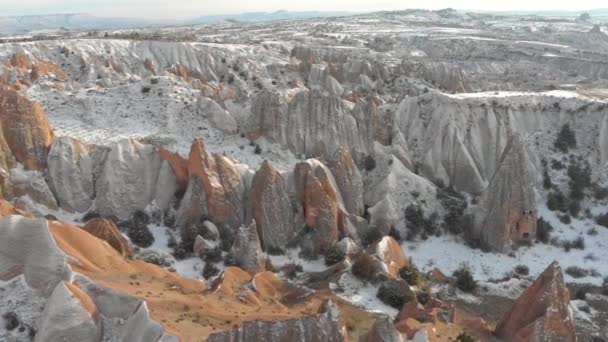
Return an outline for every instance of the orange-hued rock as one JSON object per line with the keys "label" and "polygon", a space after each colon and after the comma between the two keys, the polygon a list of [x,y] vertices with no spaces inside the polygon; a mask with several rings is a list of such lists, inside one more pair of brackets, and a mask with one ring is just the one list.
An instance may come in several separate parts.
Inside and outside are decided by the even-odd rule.
{"label": "orange-hued rock", "polygon": [[32,68],[32,64],[31,60],[27,54],[19,52],[12,55],[10,59],[7,64],[9,66],[19,69],[28,70]]}
{"label": "orange-hued rock", "polygon": [[178,183],[181,188],[185,189],[187,185],[189,179],[188,170],[188,161],[184,158],[178,153],[170,151],[161,146],[160,151],[159,149],[160,158],[168,162],[176,177]]}
{"label": "orange-hued rock", "polygon": [[98,312],[96,307],[93,301],[77,284],[65,281],[64,282],[65,285],[80,302],[83,308],[96,320],[98,317]]}
{"label": "orange-hued rock", "polygon": [[304,219],[307,226],[313,229],[315,240],[315,253],[322,254],[327,250],[329,246],[337,241],[340,232],[343,228],[345,217],[339,207],[338,197],[338,193],[331,180],[332,176],[330,172],[322,163],[314,159],[299,163],[295,167],[294,174],[297,194],[304,211]]}
{"label": "orange-hued rock", "polygon": [[499,337],[509,341],[528,342],[552,341],[567,342],[576,341],[575,328],[569,307],[570,295],[564,281],[563,274],[558,263],[554,261],[521,296],[497,324],[494,334]]}
{"label": "orange-hued rock", "polygon": [[128,240],[123,236],[117,226],[111,220],[100,218],[94,218],[87,222],[84,228],[84,230],[97,237],[105,241],[117,251],[122,257],[127,257],[131,255],[131,251]]}
{"label": "orange-hued rock", "polygon": [[151,73],[155,76],[157,75],[156,70],[156,69],[153,62],[149,59],[147,57],[144,61],[144,67]]}
{"label": "orange-hued rock", "polygon": [[423,326],[420,322],[412,318],[407,318],[407,319],[400,321],[399,322],[395,324],[395,328],[400,332],[404,334],[407,338],[409,340],[413,339],[416,334]]}
{"label": "orange-hued rock", "polygon": [[16,208],[11,204],[5,200],[0,198],[0,218],[3,217],[11,215],[19,215],[27,217],[32,217],[30,214],[23,211],[17,208]]}
{"label": "orange-hued rock", "polygon": [[27,169],[42,170],[46,168],[48,150],[54,138],[54,134],[50,127],[42,108],[38,103],[30,101],[8,86],[0,86],[0,127],[2,130],[0,134],[8,147],[11,151],[16,161],[24,165]]}
{"label": "orange-hued rock", "polygon": [[446,276],[439,268],[435,267],[430,271],[428,275],[430,279],[436,282],[441,283],[449,283],[449,277]]}
{"label": "orange-hued rock", "polygon": [[279,300],[281,296],[285,289],[285,284],[278,276],[273,273],[269,271],[265,271],[257,274],[253,277],[252,281],[252,285],[254,289],[261,297],[269,299],[274,299]]}
{"label": "orange-hued rock", "polygon": [[256,222],[259,236],[262,244],[263,249],[276,248],[284,249],[289,242],[294,238],[295,230],[294,215],[290,199],[288,195],[286,186],[280,173],[274,168],[270,162],[264,161],[261,167],[255,174],[249,196],[252,210],[252,215]]}
{"label": "orange-hued rock", "polygon": [[56,63],[49,61],[43,61],[34,65],[33,65],[31,70],[30,77],[31,81],[35,81],[39,79],[44,76],[51,75],[51,74],[55,76],[55,78],[61,81],[66,81],[69,79],[67,75]]}
{"label": "orange-hued rock", "polygon": [[190,240],[197,236],[190,236],[187,231],[191,225],[196,224],[204,216],[216,224],[235,229],[241,225],[242,217],[242,200],[243,186],[240,173],[234,161],[220,155],[208,153],[202,139],[194,139],[191,149],[188,162],[188,171],[189,179],[188,188],[180,205],[178,216],[178,224],[182,232],[182,239]]}
{"label": "orange-hued rock", "polygon": [[396,240],[390,236],[385,236],[373,246],[375,256],[381,261],[386,272],[397,279],[399,276],[399,271],[402,267],[407,266],[409,262],[404,253],[402,248]]}
{"label": "orange-hued rock", "polygon": [[[227,267],[209,292],[205,292],[206,288],[205,283],[198,280],[186,279],[159,267],[139,260],[126,260],[114,249],[80,228],[62,222],[49,222],[51,233],[58,247],[71,257],[70,264],[73,270],[93,280],[101,285],[144,299],[150,311],[151,318],[162,324],[168,332],[177,336],[184,342],[204,340],[211,333],[231,329],[236,324],[257,319],[268,320],[283,320],[302,317],[319,310],[324,299],[319,296],[310,296],[298,300],[288,307],[276,304],[276,300],[269,297],[267,292],[262,294],[248,290],[251,286],[252,275],[235,267]],[[268,280],[277,292],[281,287],[263,274],[261,279]],[[240,294],[250,292],[251,301],[241,299]]]}

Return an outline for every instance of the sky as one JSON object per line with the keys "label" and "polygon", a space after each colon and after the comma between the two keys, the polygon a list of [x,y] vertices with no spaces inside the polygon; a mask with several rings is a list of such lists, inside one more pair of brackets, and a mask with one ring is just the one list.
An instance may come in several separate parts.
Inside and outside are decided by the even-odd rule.
{"label": "sky", "polygon": [[307,0],[301,1],[277,0],[123,0],[0,0],[0,16],[69,13],[86,13],[103,16],[166,19],[191,18],[204,15],[229,14],[257,11],[274,11],[279,10],[302,11],[316,10],[321,11],[338,11],[361,12],[415,8],[440,9],[450,7],[458,9],[499,11],[506,10],[566,10],[579,11],[608,7],[606,0],[588,0],[566,1],[544,0],[514,0],[504,1],[482,0],[429,0],[425,1],[413,0]]}

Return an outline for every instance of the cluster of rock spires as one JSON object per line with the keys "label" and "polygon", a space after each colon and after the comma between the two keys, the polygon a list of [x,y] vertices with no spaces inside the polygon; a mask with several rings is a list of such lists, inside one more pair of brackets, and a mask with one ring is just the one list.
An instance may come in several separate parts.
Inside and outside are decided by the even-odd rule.
{"label": "cluster of rock spires", "polygon": [[454,308],[435,299],[423,305],[414,300],[403,307],[393,323],[386,317],[379,318],[363,340],[369,342],[434,341],[438,341],[436,328],[443,323],[447,324],[458,323],[463,326],[486,334],[481,340],[489,340],[492,336],[503,341],[537,342],[546,341],[553,341],[572,342],[576,341],[574,321],[569,307],[570,295],[563,278],[563,274],[558,264],[554,262],[544,271],[530,287],[523,292],[513,305],[499,321],[494,330],[482,320],[469,320],[460,318],[454,315]]}

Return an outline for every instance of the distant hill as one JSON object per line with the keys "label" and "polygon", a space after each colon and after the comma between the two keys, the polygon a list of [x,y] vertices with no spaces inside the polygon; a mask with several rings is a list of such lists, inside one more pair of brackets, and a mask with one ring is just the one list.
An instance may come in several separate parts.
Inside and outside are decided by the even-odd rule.
{"label": "distant hill", "polygon": [[80,31],[126,29],[145,27],[181,25],[212,24],[230,21],[249,22],[295,19],[342,16],[349,15],[349,12],[325,12],[313,11],[301,12],[277,11],[275,12],[253,12],[231,15],[221,15],[201,16],[194,19],[182,20],[153,20],[133,18],[122,18],[100,17],[87,14],[67,14],[45,15],[11,16],[0,17],[0,36],[22,35],[42,31]]}

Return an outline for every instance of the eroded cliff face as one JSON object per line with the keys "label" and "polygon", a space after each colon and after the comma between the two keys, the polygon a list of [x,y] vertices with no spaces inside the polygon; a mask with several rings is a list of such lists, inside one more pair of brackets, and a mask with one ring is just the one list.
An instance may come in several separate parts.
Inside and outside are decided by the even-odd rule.
{"label": "eroded cliff face", "polygon": [[477,236],[482,244],[498,251],[506,251],[512,242],[523,240],[532,241],[536,236],[537,210],[533,182],[529,174],[527,157],[521,137],[516,135],[511,138],[504,151],[498,169],[490,181],[490,185],[482,194],[477,214],[475,231]]}
{"label": "eroded cliff face", "polygon": [[555,262],[549,266],[527,290],[522,294],[511,308],[498,323],[495,330],[495,335],[506,340],[527,342],[553,341],[571,342],[576,340],[574,323],[569,305],[570,295],[563,278],[563,274],[559,265]]}
{"label": "eroded cliff face", "polygon": [[54,134],[50,127],[42,108],[38,103],[29,100],[10,87],[2,85],[0,88],[0,128],[2,128],[0,143],[0,150],[4,153],[0,160],[0,166],[6,166],[10,167],[12,158],[8,152],[7,147],[9,148],[16,161],[24,165],[26,168],[34,170],[42,170],[46,168],[48,150],[54,138]]}
{"label": "eroded cliff face", "polygon": [[265,321],[259,320],[244,322],[238,328],[231,330],[210,335],[208,341],[211,342],[238,342],[253,341],[302,342],[342,342],[346,341],[339,324],[339,311],[336,305],[329,301],[322,306],[317,314],[294,319],[279,321]]}
{"label": "eroded cliff face", "polygon": [[182,233],[182,238],[189,239],[195,239],[191,232],[193,225],[198,224],[201,219],[207,218],[216,224],[234,231],[240,226],[244,219],[244,186],[235,162],[223,156],[209,153],[206,149],[202,139],[195,139],[192,145],[188,162],[188,186],[180,205],[177,215],[177,224]]}
{"label": "eroded cliff face", "polygon": [[249,196],[252,210],[252,215],[256,223],[260,239],[264,249],[283,249],[294,238],[296,231],[294,213],[284,180],[279,172],[274,168],[270,162],[265,161],[255,175]]}

